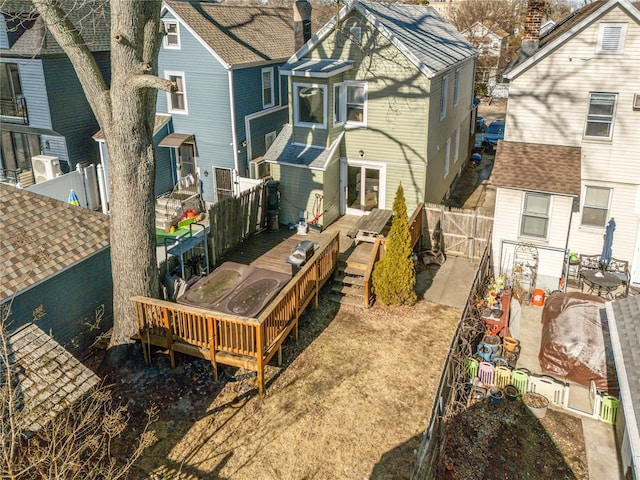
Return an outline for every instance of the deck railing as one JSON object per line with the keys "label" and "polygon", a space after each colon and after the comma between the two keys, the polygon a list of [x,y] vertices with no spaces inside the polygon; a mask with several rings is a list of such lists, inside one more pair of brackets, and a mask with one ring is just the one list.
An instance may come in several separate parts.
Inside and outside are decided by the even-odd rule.
{"label": "deck railing", "polygon": [[298,321],[301,314],[312,301],[317,306],[319,291],[336,268],[339,250],[339,232],[326,241],[257,318],[242,317],[156,299],[136,296],[131,298],[135,304],[139,330],[145,361],[149,362],[148,349],[151,344],[169,349],[171,367],[175,366],[174,355],[176,351],[210,360],[217,379],[217,363],[246,368],[257,372],[259,392],[263,393],[265,386],[264,367],[277,352],[281,364],[281,345],[293,329],[297,340],[298,334]]}
{"label": "deck railing", "polygon": [[[364,283],[364,307],[369,308],[373,292],[372,279],[371,281],[374,266],[384,255],[384,248],[386,243],[386,239],[376,239],[369,259],[367,268],[363,279]],[[421,236],[422,232],[424,213],[424,203],[420,202],[414,212],[408,221],[411,238],[411,243],[412,249],[417,244]]]}

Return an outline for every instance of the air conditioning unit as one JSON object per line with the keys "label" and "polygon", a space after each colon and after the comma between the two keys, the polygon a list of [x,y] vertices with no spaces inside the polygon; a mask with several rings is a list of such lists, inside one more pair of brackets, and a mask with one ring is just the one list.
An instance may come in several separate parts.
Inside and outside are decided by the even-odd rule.
{"label": "air conditioning unit", "polygon": [[640,94],[634,94],[633,106],[633,110],[640,110]]}
{"label": "air conditioning unit", "polygon": [[260,179],[266,177],[270,175],[270,171],[269,164],[265,162],[263,158],[257,158],[249,162],[250,172],[250,178],[255,179]]}
{"label": "air conditioning unit", "polygon": [[62,175],[59,158],[57,157],[42,155],[38,155],[31,158],[32,167],[36,183],[40,183],[54,178],[58,176]]}

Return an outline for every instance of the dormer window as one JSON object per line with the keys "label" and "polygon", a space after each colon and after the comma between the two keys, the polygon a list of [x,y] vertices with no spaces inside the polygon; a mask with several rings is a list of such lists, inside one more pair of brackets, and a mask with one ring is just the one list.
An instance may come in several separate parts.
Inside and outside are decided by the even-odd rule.
{"label": "dormer window", "polygon": [[164,20],[164,24],[165,34],[164,38],[163,43],[164,48],[169,49],[180,49],[180,42],[179,29],[178,22],[174,20]]}
{"label": "dormer window", "polygon": [[609,54],[614,54],[623,53],[627,28],[627,23],[600,23],[596,53]]}

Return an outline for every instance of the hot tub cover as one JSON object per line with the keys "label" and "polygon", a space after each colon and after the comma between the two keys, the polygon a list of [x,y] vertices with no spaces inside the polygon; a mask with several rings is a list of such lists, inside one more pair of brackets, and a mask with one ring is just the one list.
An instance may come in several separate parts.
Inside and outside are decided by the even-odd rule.
{"label": "hot tub cover", "polygon": [[593,379],[597,390],[616,394],[618,390],[608,327],[604,313],[605,300],[599,297],[576,292],[570,293],[556,293],[548,297],[542,312],[542,335],[539,356],[540,365],[544,373],[588,386]]}

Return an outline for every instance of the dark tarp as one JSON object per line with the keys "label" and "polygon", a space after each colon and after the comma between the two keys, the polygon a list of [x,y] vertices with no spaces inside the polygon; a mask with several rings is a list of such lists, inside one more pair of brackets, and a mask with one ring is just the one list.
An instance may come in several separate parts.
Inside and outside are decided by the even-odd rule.
{"label": "dark tarp", "polygon": [[575,292],[566,294],[558,293],[548,296],[542,314],[542,335],[539,356],[540,365],[544,373],[586,386],[593,380],[597,389],[615,395],[618,389],[608,326],[604,312],[605,300],[596,296]]}

